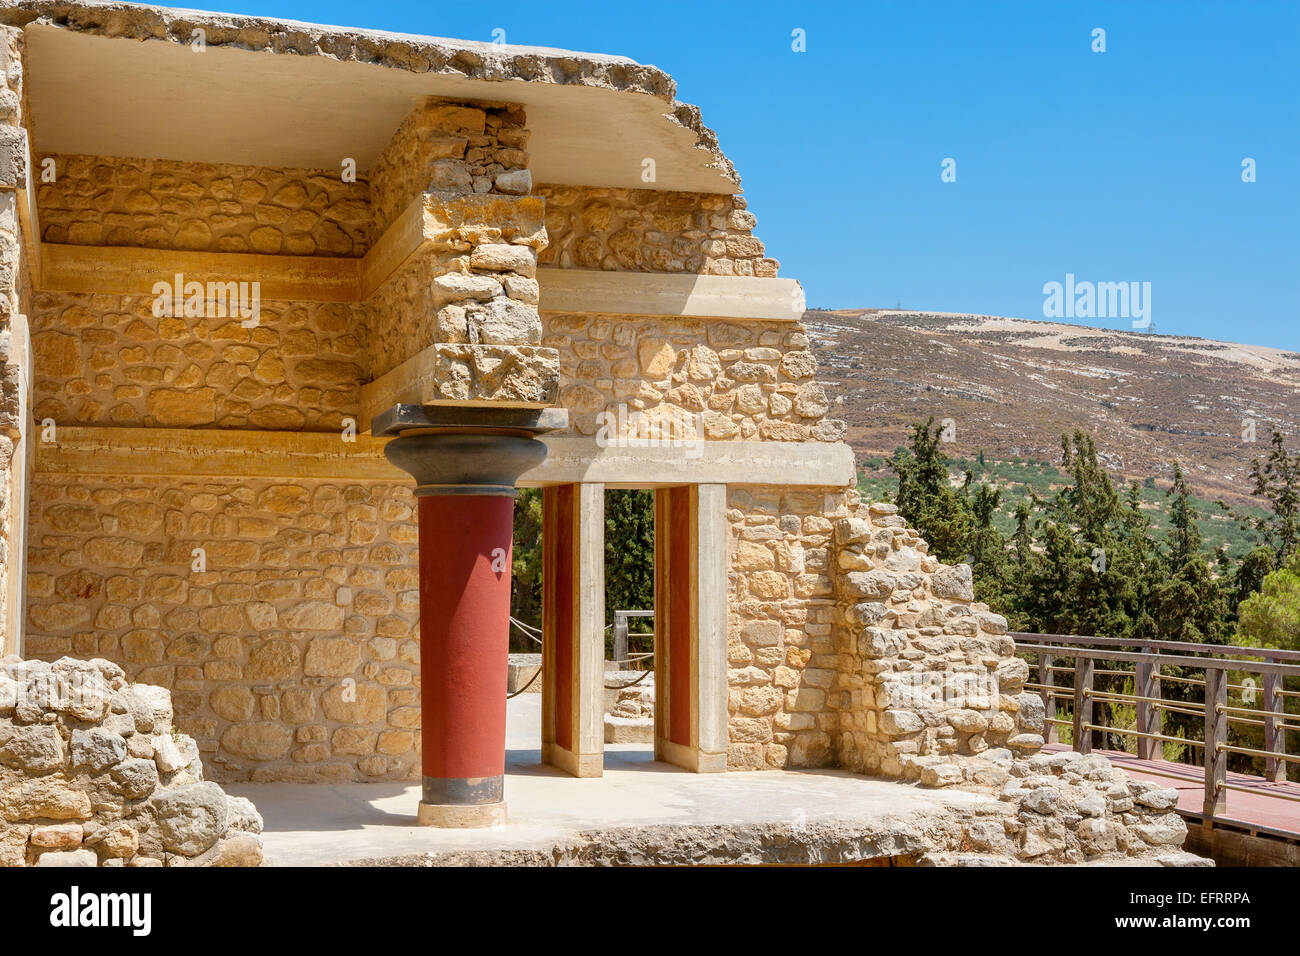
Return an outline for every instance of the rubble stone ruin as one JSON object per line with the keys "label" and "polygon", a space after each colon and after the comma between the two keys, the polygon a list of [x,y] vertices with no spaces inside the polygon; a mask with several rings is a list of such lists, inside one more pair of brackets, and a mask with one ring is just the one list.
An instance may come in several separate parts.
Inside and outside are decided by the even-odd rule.
{"label": "rubble stone ruin", "polygon": [[[426,38],[131,5],[25,0],[0,9],[0,464],[0,784],[0,863],[43,862],[50,853],[92,853],[98,862],[252,862],[260,819],[221,794],[221,781],[423,781],[422,823],[479,826],[506,819],[502,788],[512,502],[515,487],[544,488],[543,757],[574,776],[601,775],[604,740],[604,489],[652,488],[656,497],[656,642],[653,736],[657,758],[703,774],[833,767],[927,785],[998,791],[1005,813],[973,820],[963,841],[972,853],[1075,862],[1120,855],[1172,857],[1185,832],[1168,791],[1127,783],[1098,757],[1041,756],[1044,710],[1000,617],[974,601],[969,567],[943,567],[891,506],[860,500],[844,423],[836,420],[803,324],[804,294],[765,249],[730,160],[666,73],[619,57]],[[109,687],[91,710],[75,713],[29,689],[43,661],[55,675],[91,668]],[[168,830],[180,818],[207,821],[193,833]],[[176,800],[199,809],[168,817]]]}

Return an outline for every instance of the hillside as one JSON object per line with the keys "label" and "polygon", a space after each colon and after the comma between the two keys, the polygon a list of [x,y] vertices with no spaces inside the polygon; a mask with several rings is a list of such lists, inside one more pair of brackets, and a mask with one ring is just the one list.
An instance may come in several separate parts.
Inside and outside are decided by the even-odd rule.
{"label": "hillside", "polygon": [[[907,425],[916,420],[952,418],[956,430],[950,456],[973,459],[982,451],[988,459],[1060,462],[1060,434],[1080,427],[1095,436],[1100,457],[1118,479],[1155,477],[1165,487],[1177,459],[1197,496],[1242,505],[1250,504],[1250,458],[1264,455],[1273,428],[1281,429],[1292,449],[1300,444],[1300,353],[1193,338],[985,316],[878,310],[815,311],[803,315],[839,417],[849,424],[848,439],[862,459],[889,455],[907,440]],[[1243,441],[1244,421],[1255,422],[1255,443]]]}

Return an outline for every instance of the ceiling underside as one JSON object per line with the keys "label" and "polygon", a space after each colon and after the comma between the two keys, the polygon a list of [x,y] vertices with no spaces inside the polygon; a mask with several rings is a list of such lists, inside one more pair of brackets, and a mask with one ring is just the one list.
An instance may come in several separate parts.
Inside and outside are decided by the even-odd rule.
{"label": "ceiling underside", "polygon": [[[108,38],[35,21],[27,27],[26,74],[34,152],[170,159],[184,161],[337,170],[346,157],[356,160],[358,170],[368,170],[419,97],[435,96],[467,101],[522,103],[533,135],[529,145],[534,182],[733,194],[739,190],[719,166],[719,155],[697,144],[698,134],[677,122],[661,96],[587,86],[510,80],[481,80],[454,74],[412,72],[374,64],[210,45],[200,53],[176,41]],[[655,160],[655,183],[642,181],[645,159]]]}

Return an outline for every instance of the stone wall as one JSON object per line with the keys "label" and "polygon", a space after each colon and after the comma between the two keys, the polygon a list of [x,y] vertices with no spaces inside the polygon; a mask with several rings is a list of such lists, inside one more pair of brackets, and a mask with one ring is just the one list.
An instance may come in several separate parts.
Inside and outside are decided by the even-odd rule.
{"label": "stone wall", "polygon": [[128,682],[121,668],[109,661],[62,658],[52,664],[0,657],[0,866],[258,866],[262,860],[262,819],[248,799],[229,797],[214,783],[206,782],[195,741],[173,728],[172,702],[166,689]]}
{"label": "stone wall", "polygon": [[1029,667],[1016,655],[1003,618],[973,600],[970,566],[946,567],[927,554],[927,545],[890,504],[862,502],[855,491],[732,486],[729,491],[728,770],[835,767],[931,787],[957,787],[996,795],[998,803],[960,822],[961,838],[933,863],[1085,863],[1133,859],[1183,864],[1200,862],[1179,851],[1188,829],[1176,811],[1177,791],[1133,780],[1099,755],[1041,753],[1045,715],[1041,697],[1024,689]]}
{"label": "stone wall", "polygon": [[[362,175],[354,182],[343,181],[343,170],[310,170],[83,155],[33,156],[42,239],[49,243],[214,252],[254,253],[305,256],[356,257],[364,254],[373,240],[369,185]],[[53,160],[54,183],[47,181],[45,159]]]}
{"label": "stone wall", "polygon": [[826,417],[831,407],[825,391],[815,380],[817,364],[802,324],[544,313],[542,344],[557,349],[560,359],[560,404],[570,410],[570,428],[578,434],[595,435],[603,423],[599,415],[617,412],[619,404],[650,419],[703,424],[705,440],[840,441],[847,430],[843,421]]}
{"label": "stone wall", "polygon": [[775,277],[780,263],[765,256],[763,243],[751,234],[757,222],[741,196],[663,191],[543,185],[536,192],[547,200],[546,227],[550,243],[541,258],[542,264],[568,268]]}
{"label": "stone wall", "polygon": [[27,136],[22,124],[27,108],[22,66],[23,32],[16,28],[0,27],[0,654],[16,650],[22,611],[23,545],[30,451],[26,437],[30,431],[29,401],[30,373],[27,314],[30,308],[31,291],[28,284],[28,255],[21,232],[21,191],[28,185]]}
{"label": "stone wall", "polygon": [[830,572],[834,517],[846,512],[842,489],[809,490],[758,486],[730,486],[728,494],[729,553],[728,594],[728,770],[826,766],[835,760],[832,744],[838,730],[838,716],[830,705],[839,662],[835,630],[837,611]]}
{"label": "stone wall", "polygon": [[728,764],[736,769],[835,765],[863,773],[919,779],[923,768],[956,754],[974,755],[996,746],[1031,755],[1043,746],[1043,709],[1039,696],[1024,692],[1029,667],[1015,656],[1004,619],[974,601],[969,566],[947,567],[927,554],[928,546],[888,504],[862,502],[855,491],[732,485],[729,490],[729,704],[731,747]]}
{"label": "stone wall", "polygon": [[1038,695],[1024,692],[1029,666],[1016,656],[1005,619],[974,600],[970,565],[945,566],[929,555],[927,543],[903,521],[894,505],[861,502],[853,492],[848,499],[848,515],[835,521],[834,585],[841,616],[840,646],[841,666],[836,687],[842,718],[837,757],[841,766],[862,772],[916,778],[928,764],[941,764],[946,756],[978,754],[992,747],[1007,747],[1019,754],[1033,754],[1043,746],[1044,709]]}
{"label": "stone wall", "polygon": [[533,187],[528,167],[526,115],[522,107],[510,104],[488,105],[468,105],[427,97],[409,113],[372,169],[374,216],[378,235],[419,196],[426,191],[457,193],[527,195]]}
{"label": "stone wall", "polygon": [[[123,666],[129,679],[172,690],[178,728],[194,737],[214,780],[303,780],[406,779],[416,772],[419,719],[418,587],[413,494],[408,484],[41,477],[36,479],[29,555],[27,656],[49,661],[66,655],[107,658]],[[204,548],[204,570],[195,570],[195,548]]]}
{"label": "stone wall", "polygon": [[154,316],[153,297],[40,292],[34,297],[32,324],[35,374],[34,413],[38,420],[49,418],[60,424],[154,427],[199,427],[326,430],[339,429],[343,418],[359,416],[359,387],[366,379],[368,322],[363,304],[262,302],[258,327],[244,328],[239,317]]}

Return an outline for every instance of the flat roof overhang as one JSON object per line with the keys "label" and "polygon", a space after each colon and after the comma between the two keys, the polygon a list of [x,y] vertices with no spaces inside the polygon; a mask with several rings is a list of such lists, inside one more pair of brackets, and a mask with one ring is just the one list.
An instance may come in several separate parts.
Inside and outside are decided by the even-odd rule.
{"label": "flat roof overhang", "polygon": [[[334,170],[348,157],[367,172],[419,97],[434,96],[464,101],[520,103],[528,110],[532,178],[539,183],[723,193],[739,193],[738,177],[694,108],[674,102],[672,80],[660,70],[623,58],[556,50],[437,39],[115,3],[23,1],[0,11],[0,22],[26,27],[26,77],[33,151]],[[194,28],[204,29],[207,47],[198,53],[189,44]],[[655,182],[642,181],[643,160],[654,159]]]}

